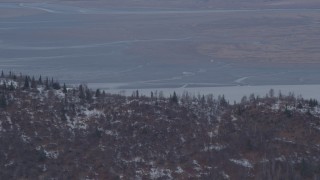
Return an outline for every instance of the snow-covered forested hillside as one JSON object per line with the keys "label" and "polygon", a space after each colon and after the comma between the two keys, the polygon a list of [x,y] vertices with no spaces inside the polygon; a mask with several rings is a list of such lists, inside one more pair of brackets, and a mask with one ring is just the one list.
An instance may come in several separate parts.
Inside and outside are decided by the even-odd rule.
{"label": "snow-covered forested hillside", "polygon": [[140,96],[138,91],[130,97],[110,94],[99,90],[94,91],[83,85],[76,87],[69,87],[49,78],[10,74],[1,74],[0,98],[0,179],[320,179],[320,107],[317,101],[312,99],[308,100],[292,95],[275,97],[271,90],[267,97],[259,98],[253,95],[236,104],[229,104],[222,95],[216,100],[211,95],[192,97],[187,94],[178,97],[174,92],[170,98],[164,98],[153,92],[152,97]]}

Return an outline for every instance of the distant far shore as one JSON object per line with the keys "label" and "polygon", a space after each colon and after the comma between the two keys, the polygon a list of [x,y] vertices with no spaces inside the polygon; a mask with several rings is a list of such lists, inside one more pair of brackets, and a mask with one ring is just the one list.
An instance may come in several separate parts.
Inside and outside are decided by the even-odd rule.
{"label": "distant far shore", "polygon": [[106,92],[124,95],[129,96],[134,92],[138,90],[140,95],[150,96],[151,92],[155,92],[162,93],[164,97],[168,97],[175,92],[179,95],[188,92],[189,95],[196,95],[194,96],[203,95],[207,95],[211,94],[215,97],[221,96],[223,95],[231,102],[235,101],[238,102],[242,99],[243,96],[250,96],[251,93],[257,96],[263,97],[269,93],[270,89],[274,89],[275,95],[277,95],[281,92],[282,94],[287,95],[290,93],[294,93],[295,97],[300,95],[304,98],[307,99],[311,98],[315,99],[320,100],[320,85],[272,85],[250,86],[236,86],[214,87],[203,87],[181,88],[158,88],[126,89],[116,88],[116,86],[121,84],[96,83],[89,83],[88,86],[89,88],[106,90]]}

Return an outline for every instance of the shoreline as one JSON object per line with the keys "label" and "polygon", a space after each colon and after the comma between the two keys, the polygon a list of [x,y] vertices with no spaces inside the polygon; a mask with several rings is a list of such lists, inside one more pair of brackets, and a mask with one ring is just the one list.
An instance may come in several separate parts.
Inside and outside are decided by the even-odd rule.
{"label": "shoreline", "polygon": [[274,90],[276,96],[281,92],[282,94],[287,95],[290,93],[294,93],[295,97],[300,95],[306,99],[311,99],[309,98],[320,100],[320,84],[300,85],[262,85],[240,86],[227,86],[211,87],[207,87],[173,88],[168,87],[166,88],[116,88],[117,83],[87,83],[88,87],[93,89],[97,89],[104,90],[108,93],[119,94],[127,96],[131,96],[133,92],[138,90],[140,95],[150,96],[151,92],[162,92],[163,96],[168,97],[175,91],[179,97],[184,93],[188,92],[190,96],[207,95],[212,94],[216,99],[220,94],[220,96],[224,95],[226,99],[232,102],[234,101],[239,102],[243,96],[249,97],[250,94],[254,94],[262,97],[269,93],[270,89]]}

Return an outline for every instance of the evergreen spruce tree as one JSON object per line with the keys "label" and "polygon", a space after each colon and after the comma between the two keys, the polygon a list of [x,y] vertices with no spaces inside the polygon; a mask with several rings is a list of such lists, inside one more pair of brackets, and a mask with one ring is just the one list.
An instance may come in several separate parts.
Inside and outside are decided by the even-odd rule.
{"label": "evergreen spruce tree", "polygon": [[4,94],[3,93],[0,97],[0,108],[6,108],[7,106],[7,102],[6,98]]}
{"label": "evergreen spruce tree", "polygon": [[26,89],[30,88],[29,81],[29,80],[28,76],[25,77],[24,88]]}
{"label": "evergreen spruce tree", "polygon": [[54,82],[52,85],[53,89],[57,90],[61,89],[60,83],[58,82]]}
{"label": "evergreen spruce tree", "polygon": [[92,100],[92,96],[91,92],[87,87],[86,92],[86,100],[91,101]]}
{"label": "evergreen spruce tree", "polygon": [[51,79],[50,86],[52,87],[54,83],[53,76]]}
{"label": "evergreen spruce tree", "polygon": [[81,99],[85,99],[85,94],[84,90],[83,85],[80,85],[79,88],[79,98]]}
{"label": "evergreen spruce tree", "polygon": [[285,111],[284,112],[288,118],[292,117],[292,115],[293,115],[291,110],[288,109],[288,105],[285,106]]}
{"label": "evergreen spruce tree", "polygon": [[300,164],[300,173],[302,176],[303,177],[307,179],[308,178],[312,177],[313,173],[312,167],[311,164],[309,164],[304,158]]}
{"label": "evergreen spruce tree", "polygon": [[48,77],[46,77],[45,84],[45,88],[48,89],[50,88],[49,83]]}
{"label": "evergreen spruce tree", "polygon": [[1,75],[2,79],[4,77],[4,73],[2,69]]}
{"label": "evergreen spruce tree", "polygon": [[172,103],[173,103],[177,104],[178,102],[178,98],[176,94],[176,92],[174,92],[170,99]]}
{"label": "evergreen spruce tree", "polygon": [[38,84],[42,85],[43,84],[41,74],[38,80]]}
{"label": "evergreen spruce tree", "polygon": [[[219,103],[221,106],[227,106],[229,104],[226,100],[224,95],[218,97]],[[244,96],[241,101],[243,101],[244,97],[247,97],[245,96]]]}
{"label": "evergreen spruce tree", "polygon": [[63,93],[65,93],[66,95],[67,91],[66,84],[64,82],[63,89]]}
{"label": "evergreen spruce tree", "polygon": [[95,97],[100,97],[101,95],[100,89],[97,89],[95,95]]}
{"label": "evergreen spruce tree", "polygon": [[15,88],[13,84],[13,82],[11,82],[9,88],[10,91],[13,91]]}
{"label": "evergreen spruce tree", "polygon": [[309,102],[309,107],[313,108],[317,106],[318,105],[318,101],[315,99],[310,99]]}
{"label": "evergreen spruce tree", "polygon": [[202,103],[200,104],[204,106],[206,102],[205,96],[203,94],[200,101]]}
{"label": "evergreen spruce tree", "polygon": [[7,89],[7,85],[5,81],[3,81],[2,89],[3,88],[5,91]]}
{"label": "evergreen spruce tree", "polygon": [[38,86],[37,85],[34,77],[32,77],[31,84],[31,88],[34,89]]}

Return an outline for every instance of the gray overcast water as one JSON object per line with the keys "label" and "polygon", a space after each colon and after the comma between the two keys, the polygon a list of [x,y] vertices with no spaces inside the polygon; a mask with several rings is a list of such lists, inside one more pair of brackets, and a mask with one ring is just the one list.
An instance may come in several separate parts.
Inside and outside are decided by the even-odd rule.
{"label": "gray overcast water", "polygon": [[21,12],[27,10],[35,12],[9,17],[0,17],[0,70],[19,72],[35,75],[52,76],[63,82],[72,83],[120,83],[122,88],[152,88],[175,87],[202,87],[244,85],[320,84],[319,60],[319,31],[320,25],[319,10],[297,9],[231,10],[174,10],[152,9],[90,9],[43,3],[0,3],[0,10],[7,10]]}

